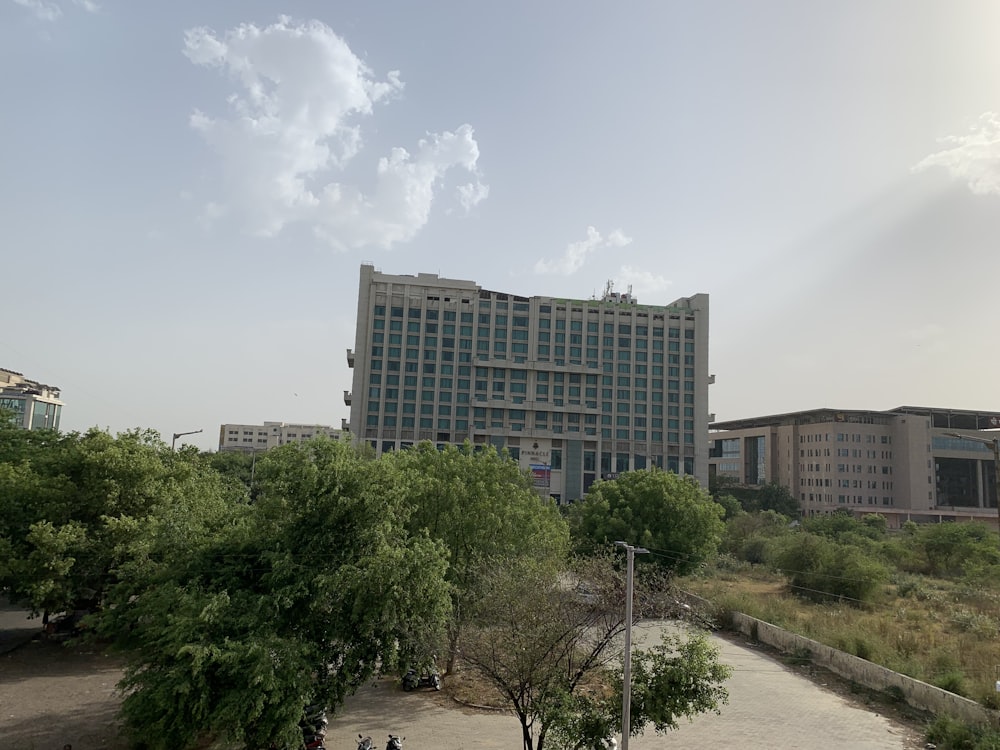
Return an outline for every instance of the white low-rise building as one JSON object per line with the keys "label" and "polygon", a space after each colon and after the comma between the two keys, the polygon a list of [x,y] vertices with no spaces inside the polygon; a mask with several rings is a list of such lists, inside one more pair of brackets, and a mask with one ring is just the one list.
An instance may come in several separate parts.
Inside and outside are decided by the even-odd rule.
{"label": "white low-rise building", "polygon": [[244,424],[224,424],[220,426],[219,441],[219,451],[261,451],[290,443],[299,442],[321,435],[340,440],[342,431],[326,425],[312,424],[300,424],[266,421],[262,425]]}
{"label": "white low-rise building", "polygon": [[13,414],[12,421],[23,429],[58,429],[63,403],[60,399],[60,390],[53,386],[44,384],[24,377],[22,373],[0,367],[0,410]]}

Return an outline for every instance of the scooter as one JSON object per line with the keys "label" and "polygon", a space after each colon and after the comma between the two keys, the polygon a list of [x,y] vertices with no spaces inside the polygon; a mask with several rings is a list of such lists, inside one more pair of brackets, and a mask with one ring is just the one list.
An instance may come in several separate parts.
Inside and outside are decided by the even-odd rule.
{"label": "scooter", "polygon": [[435,670],[428,675],[419,675],[416,670],[411,668],[407,671],[402,680],[403,689],[408,692],[421,687],[429,687],[439,691],[442,687],[441,677]]}
{"label": "scooter", "polygon": [[373,742],[371,736],[362,736],[359,732],[358,739],[358,746],[357,750],[373,750]]}
{"label": "scooter", "polygon": [[406,739],[398,736],[390,734],[388,740],[386,747],[386,750],[402,750],[402,741]]}
{"label": "scooter", "polygon": [[306,706],[303,718],[300,722],[300,726],[304,734],[313,735],[325,736],[328,720],[325,710],[319,706]]}

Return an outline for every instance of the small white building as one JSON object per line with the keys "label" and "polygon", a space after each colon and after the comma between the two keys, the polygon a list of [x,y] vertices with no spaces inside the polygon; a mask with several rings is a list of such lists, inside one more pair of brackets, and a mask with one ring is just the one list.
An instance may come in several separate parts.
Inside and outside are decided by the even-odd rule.
{"label": "small white building", "polygon": [[266,422],[261,425],[235,424],[224,424],[220,426],[219,441],[219,451],[244,451],[249,452],[266,450],[270,448],[310,439],[319,435],[323,435],[335,439],[341,439],[342,431],[326,425],[312,424],[296,424],[281,422]]}
{"label": "small white building", "polygon": [[0,410],[13,413],[12,421],[21,428],[34,430],[47,429],[58,429],[63,403],[59,398],[60,390],[54,386],[46,385],[24,377],[21,373],[0,367]]}

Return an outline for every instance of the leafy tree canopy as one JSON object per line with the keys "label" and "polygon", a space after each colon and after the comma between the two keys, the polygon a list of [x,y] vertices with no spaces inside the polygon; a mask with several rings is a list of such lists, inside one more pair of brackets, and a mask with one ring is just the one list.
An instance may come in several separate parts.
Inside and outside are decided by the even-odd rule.
{"label": "leafy tree canopy", "polygon": [[[602,740],[619,732],[622,702],[621,639],[624,632],[624,574],[608,555],[576,559],[567,571],[555,575],[549,568],[524,559],[499,567],[483,581],[488,594],[478,601],[472,624],[462,636],[462,653],[466,661],[492,684],[521,722],[523,750],[580,750],[603,747]],[[698,636],[691,639],[675,638],[664,649],[634,655],[633,690],[633,729],[636,734],[649,722],[660,732],[670,728],[675,717],[714,709],[727,695],[721,686],[729,671],[716,662],[717,653]],[[640,599],[656,599],[652,591],[637,592]]]}
{"label": "leafy tree canopy", "polygon": [[680,575],[690,572],[714,553],[720,540],[724,525],[721,518],[725,511],[692,479],[655,468],[625,473],[613,481],[600,481],[592,485],[586,497],[570,509],[570,520],[574,541],[581,552],[619,540],[645,547],[655,554],[636,559],[650,558],[660,565]]}
{"label": "leafy tree canopy", "polygon": [[6,587],[11,599],[40,613],[99,606],[108,587],[115,582],[114,567],[123,561],[138,529],[160,517],[171,517],[175,530],[193,533],[200,524],[213,524],[231,511],[235,499],[212,471],[193,462],[189,454],[171,452],[154,431],[130,431],[114,437],[95,428],[84,434],[35,433],[22,430],[9,442],[7,430],[0,437],[0,587]]}
{"label": "leafy tree canopy", "polygon": [[260,498],[237,518],[208,537],[179,548],[168,526],[155,524],[141,540],[148,562],[120,568],[121,581],[109,593],[110,606],[98,618],[99,631],[125,648],[128,660],[123,711],[129,727],[152,748],[189,748],[208,737],[242,744],[251,750],[295,743],[303,705],[314,703],[336,708],[359,684],[412,655],[417,636],[442,626],[449,610],[445,549],[424,534],[411,535],[406,528],[409,512],[400,475],[390,464],[363,458],[348,444],[320,439],[272,450],[259,459]]}
{"label": "leafy tree canopy", "polygon": [[849,511],[839,509],[832,514],[813,516],[803,521],[802,527],[809,532],[835,540],[839,540],[848,535],[857,535],[876,540],[884,538],[884,523],[881,525],[876,522],[858,519]]}
{"label": "leafy tree canopy", "polygon": [[447,579],[451,585],[453,604],[449,646],[448,670],[454,666],[455,648],[467,612],[481,592],[480,581],[498,561],[524,557],[558,567],[563,565],[569,546],[568,526],[552,502],[541,498],[515,462],[491,447],[475,451],[470,443],[438,449],[429,441],[410,449],[381,457],[400,472],[406,506],[409,514],[406,526],[411,534],[424,534],[442,543],[448,552]]}
{"label": "leafy tree canopy", "polygon": [[869,602],[876,598],[889,578],[889,571],[885,564],[867,554],[860,548],[851,544],[843,544],[803,530],[778,539],[769,562],[790,578],[789,583],[796,593],[815,600],[846,599],[858,602]]}

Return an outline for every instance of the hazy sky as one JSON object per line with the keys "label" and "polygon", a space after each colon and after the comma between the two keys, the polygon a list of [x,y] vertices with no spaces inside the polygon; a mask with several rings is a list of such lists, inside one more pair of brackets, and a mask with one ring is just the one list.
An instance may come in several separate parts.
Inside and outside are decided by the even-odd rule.
{"label": "hazy sky", "polygon": [[609,281],[656,305],[699,292],[711,294],[710,409],[721,420],[820,407],[888,409],[902,404],[1000,410],[997,305],[1000,276],[1000,6],[995,0],[811,2],[432,2],[0,0],[0,365],[63,389],[63,429],[153,427],[164,435],[203,428],[190,442],[215,448],[220,423],[278,421],[340,424],[351,379],[345,351],[353,345],[360,262],[394,274],[438,273],[514,294],[590,298]]}

